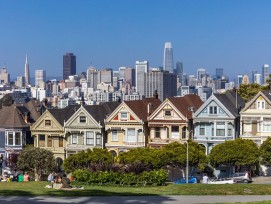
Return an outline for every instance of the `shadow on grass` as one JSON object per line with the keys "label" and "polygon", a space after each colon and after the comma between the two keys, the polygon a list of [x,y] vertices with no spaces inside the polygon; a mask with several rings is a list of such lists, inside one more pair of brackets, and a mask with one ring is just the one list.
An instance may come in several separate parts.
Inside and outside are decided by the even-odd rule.
{"label": "shadow on grass", "polygon": [[151,194],[150,193],[144,194],[145,193],[137,194],[129,192],[121,192],[121,193],[99,190],[88,189],[86,190],[54,190],[46,192],[46,195],[39,196],[35,195],[30,192],[21,190],[16,192],[16,196],[13,196],[15,191],[7,190],[1,190],[0,195],[0,203],[11,204],[11,203],[22,204],[26,204],[41,203],[45,204],[50,203],[77,203],[84,204],[93,203],[97,204],[101,203],[106,204],[140,204],[161,204],[165,202],[174,201],[176,200],[166,196],[160,196],[157,194],[158,192]]}

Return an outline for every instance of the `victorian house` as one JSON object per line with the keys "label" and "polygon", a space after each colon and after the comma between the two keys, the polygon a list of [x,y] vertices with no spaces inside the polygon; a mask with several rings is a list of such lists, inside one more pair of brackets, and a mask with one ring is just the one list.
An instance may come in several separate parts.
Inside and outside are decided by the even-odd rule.
{"label": "victorian house", "polygon": [[30,125],[34,123],[39,117],[41,115],[41,111],[43,107],[39,101],[35,100],[30,100],[29,102],[17,104],[14,104],[10,106],[3,106],[0,111],[0,145],[1,163],[2,168],[8,170],[13,170],[10,162],[12,155],[20,152],[25,145],[29,144],[33,144],[33,140],[31,136]]}
{"label": "victorian house", "polygon": [[64,122],[68,120],[81,106],[68,106],[62,109],[47,109],[30,128],[32,136],[34,139],[34,146],[47,149],[52,151],[56,159],[58,166],[62,166],[61,165],[66,156],[65,149],[66,142],[65,137]]}
{"label": "victorian house", "polygon": [[182,97],[178,97],[168,98],[148,117],[148,124],[150,133],[149,136],[149,147],[160,147],[175,141],[183,143],[190,137],[191,138],[193,130],[192,116],[193,112],[197,110],[203,103],[199,96],[191,94],[189,94]]}
{"label": "victorian house", "polygon": [[105,128],[107,132],[107,140],[105,146],[113,155],[117,155],[122,152],[125,152],[132,148],[145,147],[147,146],[148,136],[149,132],[147,122],[147,118],[162,102],[157,98],[145,98],[141,100],[129,101],[123,101],[108,117],[105,121]]}
{"label": "victorian house", "polygon": [[271,95],[269,91],[263,92],[260,91],[259,93],[248,102],[247,102],[245,107],[241,110],[240,115],[241,121],[240,134],[240,138],[246,139],[250,139],[252,140],[259,146],[269,137],[271,136]]}
{"label": "victorian house", "polygon": [[228,140],[233,140],[239,137],[240,129],[240,117],[239,113],[241,109],[245,106],[245,102],[235,91],[229,91],[224,94],[214,94],[210,97],[207,100],[194,114],[193,118],[194,128],[194,141],[199,143],[203,145],[206,149],[206,154],[208,155],[213,147],[218,144],[222,143]]}
{"label": "victorian house", "polygon": [[66,157],[76,153],[83,150],[95,148],[104,148],[104,145],[106,137],[105,130],[104,121],[108,115],[109,115],[116,109],[120,102],[106,102],[99,105],[91,105],[81,106],[64,124],[66,145],[65,147]]}

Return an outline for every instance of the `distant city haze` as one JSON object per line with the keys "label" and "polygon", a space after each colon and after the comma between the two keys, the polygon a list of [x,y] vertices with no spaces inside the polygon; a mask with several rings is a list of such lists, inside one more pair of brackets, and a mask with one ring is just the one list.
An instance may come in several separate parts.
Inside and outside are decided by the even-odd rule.
{"label": "distant city haze", "polygon": [[24,75],[26,56],[27,54],[30,76],[30,81],[35,74],[35,70],[45,70],[47,76],[58,77],[63,77],[63,54],[68,53],[76,54],[76,73],[85,72],[90,65],[97,69],[110,68],[117,71],[121,66],[135,67],[136,61],[148,61],[150,67],[163,67],[165,42],[170,42],[174,51],[174,66],[176,70],[176,62],[182,62],[183,73],[197,75],[197,69],[202,68],[211,75],[216,75],[216,68],[222,68],[225,75],[236,79],[238,74],[251,76],[253,70],[262,73],[263,64],[271,64],[270,12],[271,0],[224,0],[219,1],[215,0],[135,0],[98,0],[84,1],[58,0],[36,1],[30,0],[18,1],[1,0],[0,7],[0,68],[5,67],[10,74],[11,79]]}

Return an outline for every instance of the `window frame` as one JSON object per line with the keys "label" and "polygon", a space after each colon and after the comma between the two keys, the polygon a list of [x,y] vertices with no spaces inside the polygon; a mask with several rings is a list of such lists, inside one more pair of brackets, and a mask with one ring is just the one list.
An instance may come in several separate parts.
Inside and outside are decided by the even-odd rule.
{"label": "window frame", "polygon": [[118,137],[118,130],[112,130],[112,140],[113,142],[117,142],[119,140]]}

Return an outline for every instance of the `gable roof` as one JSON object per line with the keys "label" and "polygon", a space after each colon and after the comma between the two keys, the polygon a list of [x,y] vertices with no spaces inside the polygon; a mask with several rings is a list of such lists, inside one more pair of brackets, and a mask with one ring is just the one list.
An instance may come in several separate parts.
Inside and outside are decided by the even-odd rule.
{"label": "gable roof", "polygon": [[[192,119],[192,112],[196,111],[203,103],[203,102],[200,98],[200,97],[194,94],[189,94],[182,97],[176,97],[168,98],[169,101],[185,116],[189,119]],[[189,110],[189,107],[193,107],[193,111]]]}
{"label": "gable roof", "polygon": [[63,126],[64,126],[64,121],[66,121],[79,109],[80,105],[71,105],[64,108],[60,109],[59,108],[53,109],[47,109],[52,115],[59,123],[60,124]]}
{"label": "gable roof", "polygon": [[121,103],[119,102],[105,102],[98,105],[90,105],[84,106],[84,107],[93,118],[102,125],[104,125],[104,121],[110,113],[111,114]]}
{"label": "gable roof", "polygon": [[245,106],[245,101],[241,98],[239,94],[234,91],[228,91],[224,94],[214,94],[214,95],[227,109],[234,117],[237,117],[239,115],[239,111]]}
{"label": "gable roof", "polygon": [[[161,103],[161,101],[157,98],[145,98],[141,100],[125,101],[124,102],[137,116],[139,118],[143,120],[143,121],[147,121],[147,117],[157,108],[158,108]],[[148,106],[150,103],[149,112],[148,114]]]}
{"label": "gable roof", "polygon": [[243,112],[247,110],[258,98],[260,96],[262,96],[266,101],[267,99],[267,101],[271,106],[271,95],[270,91],[259,91],[251,100],[247,102],[245,106],[242,110],[241,112]]}

